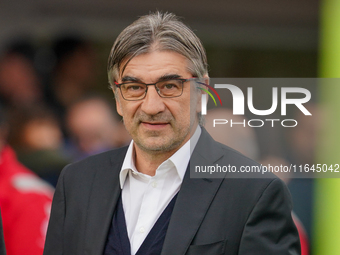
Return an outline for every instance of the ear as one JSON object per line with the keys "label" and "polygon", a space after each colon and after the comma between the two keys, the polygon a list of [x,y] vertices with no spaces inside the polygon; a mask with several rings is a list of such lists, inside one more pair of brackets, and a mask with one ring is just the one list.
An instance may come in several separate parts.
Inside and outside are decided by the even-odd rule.
{"label": "ear", "polygon": [[119,98],[119,94],[117,94],[115,93],[118,93],[118,89],[114,90],[113,91],[114,95],[115,95],[116,107],[117,112],[120,116],[124,116],[122,114],[121,104],[120,106],[120,101],[121,99]]}
{"label": "ear", "polygon": [[[196,111],[197,113],[202,111],[202,96],[203,94],[207,95],[207,94],[206,92],[200,89],[197,90],[199,90],[198,92],[199,96],[198,101],[196,107]],[[209,85],[209,77],[207,74],[203,76],[202,82],[204,82],[204,83]],[[207,96],[206,97],[206,104],[208,101],[209,97]]]}
{"label": "ear", "polygon": [[203,82],[208,85],[210,85],[210,79],[208,75],[209,74],[207,74],[203,76]]}

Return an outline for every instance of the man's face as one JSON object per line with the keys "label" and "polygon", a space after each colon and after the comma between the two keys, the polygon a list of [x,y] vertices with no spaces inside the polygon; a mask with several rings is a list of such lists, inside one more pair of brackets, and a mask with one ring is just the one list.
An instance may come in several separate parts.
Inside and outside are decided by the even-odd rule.
{"label": "man's face", "polygon": [[[150,153],[154,153],[175,151],[182,146],[190,138],[192,131],[197,127],[197,112],[200,111],[200,97],[193,85],[188,81],[183,84],[183,95],[173,98],[161,98],[158,94],[154,86],[148,86],[148,90],[145,98],[138,101],[128,101],[122,98],[120,91],[117,90],[117,111],[123,117],[125,126],[128,131],[139,148]],[[165,77],[176,77],[184,79],[192,78],[192,76],[187,67],[188,63],[187,59],[183,56],[177,53],[168,51],[155,51],[134,57],[127,65],[124,71],[118,79],[118,83],[134,80],[148,84],[156,82]]]}

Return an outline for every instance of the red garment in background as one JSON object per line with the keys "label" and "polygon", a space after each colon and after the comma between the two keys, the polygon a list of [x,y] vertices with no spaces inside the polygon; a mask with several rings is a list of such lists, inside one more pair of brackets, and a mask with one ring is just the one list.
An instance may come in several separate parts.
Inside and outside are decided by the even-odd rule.
{"label": "red garment in background", "polygon": [[309,244],[308,237],[303,225],[299,219],[296,214],[292,213],[292,217],[295,224],[297,228],[299,235],[301,247],[301,255],[309,255]]}
{"label": "red garment in background", "polygon": [[3,230],[7,255],[41,255],[43,251],[53,193],[54,191],[52,187],[43,181],[17,161],[14,151],[8,146],[3,149],[0,155],[0,205],[3,224]]}

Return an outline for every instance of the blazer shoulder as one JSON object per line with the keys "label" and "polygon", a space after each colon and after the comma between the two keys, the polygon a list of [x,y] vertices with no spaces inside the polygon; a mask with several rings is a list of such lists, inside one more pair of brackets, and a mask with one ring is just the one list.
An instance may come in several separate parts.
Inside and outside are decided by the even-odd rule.
{"label": "blazer shoulder", "polygon": [[97,154],[93,155],[79,161],[73,163],[73,165],[79,165],[98,164],[99,161],[100,162],[113,159],[118,159],[122,157],[123,156],[124,158],[128,148],[126,145],[125,147],[123,147],[111,150]]}
{"label": "blazer shoulder", "polygon": [[120,148],[111,150],[105,152],[90,156],[86,158],[68,165],[63,169],[61,175],[65,178],[71,178],[75,176],[79,178],[82,176],[94,175],[100,168],[101,171],[106,170],[113,170],[118,169],[123,162],[128,146]]}

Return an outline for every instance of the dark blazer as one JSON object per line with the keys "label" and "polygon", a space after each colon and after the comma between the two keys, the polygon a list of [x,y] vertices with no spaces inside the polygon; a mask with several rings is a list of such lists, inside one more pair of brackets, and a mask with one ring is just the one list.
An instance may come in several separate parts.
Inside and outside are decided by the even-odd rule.
{"label": "dark blazer", "polygon": [[[211,255],[218,254],[263,255],[300,254],[300,248],[298,234],[291,217],[291,205],[290,194],[282,181],[271,175],[261,179],[207,178],[190,178],[189,170],[187,170],[175,204],[162,251],[162,255]],[[105,245],[109,228],[118,198],[121,192],[119,184],[119,174],[126,152],[127,148],[123,148],[90,157],[80,162],[68,166],[62,171],[55,193],[45,247],[44,255],[101,255]],[[237,166],[258,164],[228,147],[214,141],[202,127],[202,133],[189,163],[205,161],[207,165],[233,165]]]}

